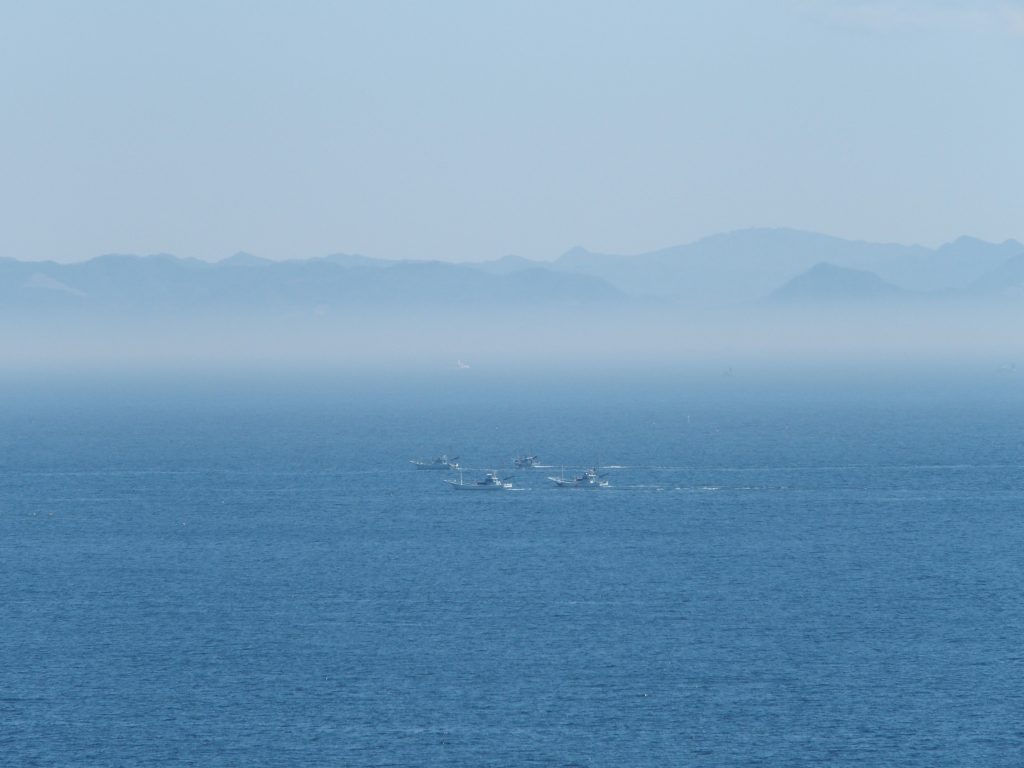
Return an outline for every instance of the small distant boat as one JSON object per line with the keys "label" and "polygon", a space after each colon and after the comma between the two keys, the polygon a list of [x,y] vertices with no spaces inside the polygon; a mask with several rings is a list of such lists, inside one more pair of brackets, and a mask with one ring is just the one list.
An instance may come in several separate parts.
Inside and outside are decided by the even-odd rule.
{"label": "small distant boat", "polygon": [[456,462],[458,457],[449,458],[445,454],[431,460],[410,460],[418,470],[439,470],[458,469],[459,465]]}
{"label": "small distant boat", "polygon": [[511,482],[511,477],[501,478],[493,471],[487,473],[483,479],[475,482],[465,483],[461,473],[458,481],[452,480],[446,480],[444,481],[457,490],[488,490],[492,491],[505,490],[510,490],[514,487]]}
{"label": "small distant boat", "polygon": [[610,487],[609,481],[603,478],[607,477],[607,473],[600,475],[595,467],[587,470],[580,474],[568,479],[563,476],[547,478],[560,488],[580,488],[589,489],[606,488]]}
{"label": "small distant boat", "polygon": [[519,469],[526,469],[535,467],[539,461],[539,457],[535,455],[523,455],[515,458],[513,461],[514,466]]}

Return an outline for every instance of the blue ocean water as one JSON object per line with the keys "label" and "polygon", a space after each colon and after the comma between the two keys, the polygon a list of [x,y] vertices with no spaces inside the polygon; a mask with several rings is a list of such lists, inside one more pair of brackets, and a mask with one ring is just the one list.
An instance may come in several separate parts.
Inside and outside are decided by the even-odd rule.
{"label": "blue ocean water", "polygon": [[[695,391],[664,381],[654,388],[609,379],[550,389],[512,381],[355,383],[332,380],[134,381],[7,383],[0,423],[0,748],[3,764],[81,766],[535,765],[540,766],[788,765],[1017,766],[1024,762],[1024,600],[1024,432],[1020,396],[963,391],[928,396],[910,386],[892,393],[737,390],[724,383]],[[515,472],[519,493],[457,493],[443,485],[443,474],[413,470],[409,459],[449,453],[471,470],[506,469],[520,452],[535,452],[553,468]],[[544,478],[599,463],[611,467],[605,491],[559,491]]]}

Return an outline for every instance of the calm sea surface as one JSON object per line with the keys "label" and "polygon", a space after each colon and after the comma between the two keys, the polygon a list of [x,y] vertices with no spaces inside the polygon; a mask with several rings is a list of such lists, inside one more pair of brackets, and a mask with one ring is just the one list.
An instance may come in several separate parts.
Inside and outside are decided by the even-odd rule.
{"label": "calm sea surface", "polygon": [[[468,378],[428,384],[290,380],[162,382],[6,382],[0,420],[0,762],[5,765],[390,766],[634,766],[709,765],[1020,766],[1024,756],[1024,411],[1014,388],[919,395],[909,385],[891,394],[742,391],[729,381],[694,392],[662,380],[655,389],[608,381],[554,388]],[[508,469],[516,452],[534,452],[554,468],[516,472],[517,493],[457,493],[441,483],[445,473],[414,471],[409,459],[448,453],[473,470]],[[607,466],[612,487],[603,491],[558,491],[544,478],[597,463]]]}

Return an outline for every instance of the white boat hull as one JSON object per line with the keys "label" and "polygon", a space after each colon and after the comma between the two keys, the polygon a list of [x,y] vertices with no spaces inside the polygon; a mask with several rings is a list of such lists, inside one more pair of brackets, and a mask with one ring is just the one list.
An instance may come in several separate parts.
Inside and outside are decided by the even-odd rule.
{"label": "white boat hull", "polygon": [[598,489],[609,487],[609,482],[603,479],[604,476],[598,473],[596,469],[592,469],[574,477],[567,479],[563,476],[556,477],[550,476],[548,479],[554,483],[556,487],[563,488]]}
{"label": "white boat hull", "polygon": [[556,487],[563,488],[588,489],[599,489],[611,487],[607,481],[596,483],[579,483],[571,481],[561,480],[557,478],[550,478],[548,479],[555,483]]}
{"label": "white boat hull", "polygon": [[456,470],[460,468],[457,462],[458,457],[449,457],[445,454],[430,460],[410,460],[418,470]]}
{"label": "white boat hull", "polygon": [[473,483],[463,483],[452,480],[445,480],[446,483],[456,490],[496,491],[511,490],[513,484],[509,483],[494,484],[490,483],[485,484]]}

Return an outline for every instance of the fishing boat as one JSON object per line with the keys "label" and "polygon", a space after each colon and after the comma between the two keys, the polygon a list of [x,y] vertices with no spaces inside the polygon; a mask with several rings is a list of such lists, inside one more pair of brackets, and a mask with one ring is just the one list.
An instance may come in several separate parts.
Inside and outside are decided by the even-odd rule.
{"label": "fishing boat", "polygon": [[570,478],[565,478],[564,473],[559,477],[548,477],[558,488],[580,488],[589,489],[606,488],[610,487],[609,481],[603,478],[607,478],[607,473],[602,474],[598,473],[597,468],[593,468],[587,470],[580,474]]}
{"label": "fishing boat", "polygon": [[454,480],[444,480],[453,488],[459,490],[487,490],[491,491],[506,490],[510,490],[514,487],[511,482],[511,477],[500,478],[497,473],[492,471],[487,473],[483,479],[473,482],[466,483],[463,479],[461,471],[458,481]]}
{"label": "fishing boat", "polygon": [[418,470],[438,470],[459,469],[457,462],[458,457],[449,458],[445,454],[431,460],[410,460]]}
{"label": "fishing boat", "polygon": [[516,457],[513,461],[514,466],[519,469],[524,469],[533,468],[539,461],[539,457],[535,455],[522,455]]}

